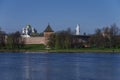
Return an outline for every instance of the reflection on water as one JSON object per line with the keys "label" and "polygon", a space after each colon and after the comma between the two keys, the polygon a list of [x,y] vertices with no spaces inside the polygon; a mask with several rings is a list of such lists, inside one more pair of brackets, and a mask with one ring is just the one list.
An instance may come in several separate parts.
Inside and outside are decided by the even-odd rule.
{"label": "reflection on water", "polygon": [[59,53],[61,54],[53,53],[37,53],[39,54],[33,53],[28,54],[24,53],[17,53],[19,54],[11,53],[0,53],[0,80],[120,80],[120,54],[115,54],[109,53],[111,54],[107,54],[101,53],[103,54],[93,53],[72,53],[74,54],[66,53]]}

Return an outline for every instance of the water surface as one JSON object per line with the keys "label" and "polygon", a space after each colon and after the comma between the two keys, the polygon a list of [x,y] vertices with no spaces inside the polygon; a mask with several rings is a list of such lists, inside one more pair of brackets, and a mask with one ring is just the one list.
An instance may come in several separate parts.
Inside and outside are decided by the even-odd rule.
{"label": "water surface", "polygon": [[103,54],[97,53],[58,53],[18,53],[0,53],[0,80],[120,80],[120,54],[116,53],[101,53]]}

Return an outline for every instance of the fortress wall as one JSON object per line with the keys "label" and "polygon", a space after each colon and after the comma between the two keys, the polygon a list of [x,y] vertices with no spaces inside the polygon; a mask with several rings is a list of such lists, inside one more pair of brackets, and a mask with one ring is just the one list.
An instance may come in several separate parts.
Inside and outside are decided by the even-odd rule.
{"label": "fortress wall", "polygon": [[45,37],[27,37],[29,38],[24,38],[25,42],[25,44],[46,44],[45,40],[46,42]]}

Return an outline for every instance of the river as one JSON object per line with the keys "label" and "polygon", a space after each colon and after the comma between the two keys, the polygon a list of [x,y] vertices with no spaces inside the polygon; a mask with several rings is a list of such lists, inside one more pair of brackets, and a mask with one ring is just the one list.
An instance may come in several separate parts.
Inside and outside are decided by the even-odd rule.
{"label": "river", "polygon": [[0,53],[0,80],[120,80],[120,54],[118,53]]}

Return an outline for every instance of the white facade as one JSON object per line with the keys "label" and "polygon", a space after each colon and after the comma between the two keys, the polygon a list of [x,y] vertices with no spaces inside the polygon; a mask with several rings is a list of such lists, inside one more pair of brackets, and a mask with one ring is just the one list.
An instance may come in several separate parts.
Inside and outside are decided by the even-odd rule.
{"label": "white facade", "polygon": [[26,38],[30,37],[30,35],[21,35],[21,37]]}
{"label": "white facade", "polygon": [[26,26],[26,27],[22,29],[22,35],[20,36],[25,37],[31,37],[29,36],[33,33],[36,33],[36,30],[32,27],[29,25]]}

